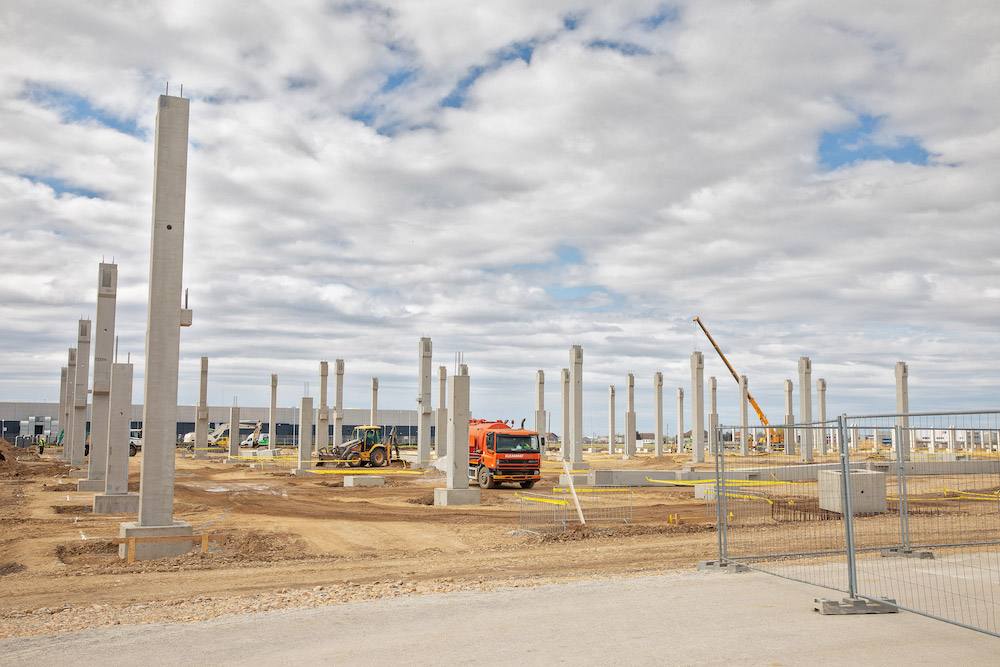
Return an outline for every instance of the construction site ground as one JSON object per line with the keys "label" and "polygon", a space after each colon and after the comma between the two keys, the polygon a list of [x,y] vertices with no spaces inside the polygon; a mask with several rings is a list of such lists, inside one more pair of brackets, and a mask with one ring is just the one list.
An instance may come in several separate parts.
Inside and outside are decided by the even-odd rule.
{"label": "construction site ground", "polygon": [[[433,507],[433,488],[445,486],[443,472],[384,469],[385,487],[344,487],[342,473],[293,476],[287,463],[252,469],[248,463],[225,464],[219,455],[197,460],[177,452],[174,518],[218,536],[207,552],[125,564],[112,542],[122,522],[135,520],[134,515],[95,515],[91,511],[93,493],[78,492],[68,466],[46,452],[41,458],[2,443],[0,468],[0,637],[28,636],[106,625],[193,621],[249,611],[327,605],[358,600],[541,585],[589,579],[651,575],[692,569],[699,560],[714,558],[717,537],[703,501],[695,499],[693,489],[668,486],[634,489],[631,523],[602,523],[544,535],[519,534],[519,502],[515,485],[484,491],[481,506]],[[677,469],[689,463],[689,456],[643,457],[631,460],[596,453],[587,457],[594,468]],[[551,491],[563,466],[546,460],[542,480],[532,491]],[[141,455],[130,459],[130,490],[138,490]],[[671,515],[680,516],[680,526],[670,522]]]}

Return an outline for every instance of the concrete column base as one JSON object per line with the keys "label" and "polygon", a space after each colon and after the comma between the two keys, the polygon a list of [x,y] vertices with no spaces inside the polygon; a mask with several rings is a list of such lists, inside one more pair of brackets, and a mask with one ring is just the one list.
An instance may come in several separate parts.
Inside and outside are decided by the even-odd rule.
{"label": "concrete column base", "polygon": [[481,503],[481,489],[477,488],[458,489],[434,488],[434,506],[441,506],[466,505],[477,505]]}
{"label": "concrete column base", "polygon": [[344,476],[343,480],[344,484],[344,487],[362,487],[383,486],[385,483],[385,478],[380,476],[356,475],[352,476]]}
{"label": "concrete column base", "polygon": [[226,458],[225,463],[229,464],[242,463],[246,462],[242,459],[238,458]]}
{"label": "concrete column base", "polygon": [[137,514],[139,503],[139,493],[112,494],[98,493],[94,495],[93,509],[93,513],[98,514]]}
{"label": "concrete column base", "polygon": [[572,474],[568,476],[562,473],[559,477],[559,486],[569,486],[571,477],[574,486],[583,486],[588,484],[588,474]]}
{"label": "concrete column base", "polygon": [[291,471],[293,475],[300,476],[304,476],[310,474],[316,474],[311,469],[307,468],[296,468]]}
{"label": "concrete column base", "polygon": [[78,492],[103,492],[106,487],[106,480],[79,479],[78,482]]}
{"label": "concrete column base", "polygon": [[589,463],[582,461],[577,461],[575,462],[569,462],[568,464],[571,471],[589,470]]}
{"label": "concrete column base", "polygon": [[69,472],[69,477],[78,478],[84,478],[88,477],[88,470],[82,469],[71,469]]}
{"label": "concrete column base", "polygon": [[[188,536],[193,535],[193,527],[188,523],[181,521],[174,521],[171,525],[159,526],[140,526],[138,522],[128,522],[120,524],[120,537],[149,537]],[[178,556],[187,553],[192,550],[193,542],[159,542],[139,543],[135,545],[135,560],[141,560]],[[123,559],[127,558],[128,544],[119,544],[119,558]]]}

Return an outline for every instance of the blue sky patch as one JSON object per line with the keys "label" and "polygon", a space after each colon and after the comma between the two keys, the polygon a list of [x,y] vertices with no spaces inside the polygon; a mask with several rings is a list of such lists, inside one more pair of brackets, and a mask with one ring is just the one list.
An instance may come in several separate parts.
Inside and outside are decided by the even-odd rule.
{"label": "blue sky patch", "polygon": [[583,259],[579,249],[573,246],[566,245],[562,245],[557,247],[555,251],[559,259],[561,264],[565,265],[570,264],[583,264]]}
{"label": "blue sky patch", "polygon": [[466,74],[440,103],[441,107],[461,108],[465,103],[469,88],[486,72],[500,69],[504,63],[516,60],[521,60],[529,65],[536,44],[535,40],[525,42],[515,42],[499,50],[492,55],[490,62],[485,65],[477,65],[470,67]]}
{"label": "blue sky patch", "polygon": [[820,165],[829,171],[842,166],[870,160],[890,160],[896,163],[908,163],[926,166],[930,153],[921,146],[916,137],[902,136],[893,136],[893,144],[876,144],[873,136],[881,126],[884,116],[859,115],[856,124],[841,130],[824,132],[820,137],[818,152]]}
{"label": "blue sky patch", "polygon": [[649,50],[639,45],[629,42],[622,42],[611,40],[594,40],[588,43],[588,47],[594,49],[604,49],[617,51],[627,56],[646,55],[650,54]]}
{"label": "blue sky patch", "polygon": [[680,14],[678,8],[664,5],[654,14],[639,20],[639,24],[645,29],[650,31],[654,30],[664,23],[669,22],[675,22],[679,20]]}
{"label": "blue sky patch", "polygon": [[58,196],[66,194],[94,199],[101,198],[101,193],[91,190],[72,186],[62,179],[51,177],[41,177],[28,174],[19,174],[19,176],[37,184],[43,184],[53,189]]}
{"label": "blue sky patch", "polygon": [[45,108],[54,109],[61,112],[63,121],[67,123],[93,121],[120,132],[142,139],[146,138],[145,133],[140,130],[134,118],[121,118],[103,109],[93,106],[89,100],[70,92],[35,83],[28,82],[21,97]]}
{"label": "blue sky patch", "polygon": [[563,24],[566,29],[570,31],[573,31],[577,29],[582,21],[584,14],[581,12],[567,14],[563,18]]}
{"label": "blue sky patch", "polygon": [[415,77],[418,72],[414,69],[403,69],[389,74],[381,89],[381,93],[389,92],[401,86]]}

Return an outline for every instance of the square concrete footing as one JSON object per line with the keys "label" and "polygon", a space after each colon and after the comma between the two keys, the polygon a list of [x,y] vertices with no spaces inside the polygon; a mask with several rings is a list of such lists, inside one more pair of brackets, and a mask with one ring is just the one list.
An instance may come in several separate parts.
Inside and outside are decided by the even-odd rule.
{"label": "square concrete footing", "polygon": [[93,508],[93,513],[98,514],[137,514],[139,503],[139,493],[110,494],[98,493],[94,495]]}
{"label": "square concrete footing", "polygon": [[344,487],[364,487],[383,486],[385,483],[385,478],[380,476],[354,475],[356,476],[344,476],[343,480],[344,484]]}
{"label": "square concrete footing", "polygon": [[481,489],[477,488],[458,489],[434,488],[434,506],[441,506],[466,505],[477,505],[481,503]]}
{"label": "square concrete footing", "polygon": [[[120,525],[120,537],[160,537],[189,536],[193,535],[193,527],[185,521],[174,521],[171,525],[157,526],[140,526],[138,522],[127,522]],[[177,556],[187,553],[192,550],[193,542],[181,541],[174,542],[152,542],[136,543],[135,548],[135,560],[141,560]],[[119,558],[123,559],[127,558],[128,544],[119,544]]]}
{"label": "square concrete footing", "polygon": [[296,468],[291,471],[292,475],[300,476],[304,476],[310,474],[317,474],[314,471],[308,468]]}
{"label": "square concrete footing", "polygon": [[568,476],[562,473],[559,477],[559,486],[568,486],[570,483],[570,478],[572,478],[572,482],[574,486],[580,485],[581,486],[588,484],[588,474],[572,474]]}
{"label": "square concrete footing", "polygon": [[73,469],[69,471],[69,477],[78,478],[84,478],[88,477],[88,471],[84,469]]}
{"label": "square concrete footing", "polygon": [[225,463],[229,464],[242,463],[246,462],[242,459],[238,458],[226,458]]}
{"label": "square concrete footing", "polygon": [[80,479],[78,482],[78,492],[103,492],[106,487],[106,480],[100,480]]}

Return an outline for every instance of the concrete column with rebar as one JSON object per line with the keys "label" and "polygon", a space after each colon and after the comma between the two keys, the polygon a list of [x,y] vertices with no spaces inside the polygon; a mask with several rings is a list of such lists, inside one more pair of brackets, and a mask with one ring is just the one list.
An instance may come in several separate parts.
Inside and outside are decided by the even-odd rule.
{"label": "concrete column with rebar", "polygon": [[625,417],[624,438],[624,453],[630,457],[636,455],[636,419],[634,389],[634,375],[631,373],[627,373],[627,405]]}
{"label": "concrete column with rebar", "polygon": [[[807,357],[800,357],[798,364],[800,411],[800,418],[803,424],[812,424],[811,379],[811,360]],[[813,427],[808,426],[803,429],[802,435],[801,460],[807,463],[812,463],[814,459],[814,431]]]}
{"label": "concrete column with rebar", "polygon": [[793,400],[794,384],[791,379],[784,380],[785,408],[785,413],[784,422],[787,426],[784,430],[784,443],[786,455],[795,455],[797,452],[796,439],[796,430],[791,426],[795,420],[793,406]]}
{"label": "concrete column with rebar", "polygon": [[[77,356],[75,368],[73,414],[73,438],[69,461],[72,466],[80,467],[84,465],[86,453],[87,413],[90,362],[91,330],[91,320],[78,320]],[[81,471],[80,476],[84,476]]]}
{"label": "concrete column with rebar", "polygon": [[447,436],[449,465],[446,471],[446,487],[434,489],[434,504],[438,506],[479,504],[481,500],[481,488],[469,488],[468,474],[469,460],[469,418],[470,380],[466,364],[460,364],[457,375],[452,377],[448,389],[448,417]]}
{"label": "concrete column with rebar", "polygon": [[227,463],[235,463],[239,462],[240,430],[240,409],[236,406],[232,406],[230,410],[229,432],[228,439],[228,456]]}
{"label": "concrete column with rebar", "polygon": [[444,366],[439,366],[437,375],[438,393],[438,407],[435,414],[435,434],[434,438],[435,446],[435,453],[438,459],[445,457],[447,453],[447,425],[448,421],[447,402],[447,368]]}
{"label": "concrete column with rebar", "polygon": [[313,399],[309,397],[302,397],[300,402],[299,435],[297,467],[293,472],[297,475],[303,475],[312,469],[313,432]]}
{"label": "concrete column with rebar", "polygon": [[704,403],[704,355],[699,351],[693,351],[690,358],[692,389],[691,403],[692,415],[692,463],[703,463],[705,459],[705,439],[704,434],[705,430]]}
{"label": "concrete column with rebar", "polygon": [[418,409],[417,456],[417,461],[420,466],[427,466],[430,462],[431,429],[432,423],[431,386],[432,342],[430,338],[422,337],[418,344],[418,384],[417,405]]}
{"label": "concrete column with rebar", "polygon": [[663,418],[663,376],[662,372],[655,372],[653,377],[654,393],[654,456],[663,456],[664,425]]}

